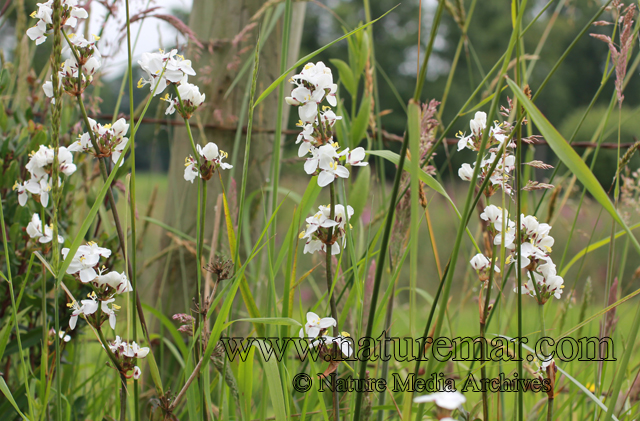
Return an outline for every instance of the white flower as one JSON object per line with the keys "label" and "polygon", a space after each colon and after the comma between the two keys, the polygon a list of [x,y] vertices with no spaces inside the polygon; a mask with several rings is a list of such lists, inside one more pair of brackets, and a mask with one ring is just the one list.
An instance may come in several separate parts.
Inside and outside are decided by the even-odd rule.
{"label": "white flower", "polygon": [[185,159],[185,166],[184,179],[192,183],[199,174],[196,165],[197,164],[194,158],[190,156]]}
{"label": "white flower", "polygon": [[471,141],[472,137],[472,134],[468,135],[470,136],[465,136],[465,134],[461,132],[460,132],[455,136],[459,138],[459,140],[457,146],[457,150],[460,151],[466,147],[471,147],[472,145]]}
{"label": "white flower", "polygon": [[133,376],[136,380],[140,378],[141,374],[141,370],[138,366],[134,366],[133,371]]}
{"label": "white flower", "polygon": [[470,126],[472,133],[476,136],[481,136],[482,130],[486,128],[486,123],[487,115],[483,112],[479,111],[475,113],[474,119],[470,121]]}
{"label": "white flower", "polygon": [[539,223],[535,216],[530,215],[526,216],[522,214],[521,217],[521,228],[527,236],[531,236],[537,233],[538,227],[539,227]]}
{"label": "white flower", "polygon": [[[173,49],[168,54],[161,50],[156,53],[143,53],[141,58],[138,62],[143,71],[147,73],[147,79],[141,78],[138,83],[138,88],[142,88],[145,84],[150,84],[150,91],[153,91],[157,84],[157,88],[154,95],[157,95],[164,91],[168,83],[176,83],[186,82],[186,76],[196,75],[196,73],[191,66],[191,60],[185,60],[183,56],[177,54],[177,50]],[[205,100],[203,95],[202,100]]]}
{"label": "white flower", "polygon": [[68,343],[71,339],[70,335],[65,334],[65,332],[64,331],[60,331],[58,336],[59,336],[60,340],[61,339],[66,343]]}
{"label": "white flower", "polygon": [[483,270],[484,269],[490,265],[490,261],[481,253],[477,253],[470,261],[471,266],[477,271]]}
{"label": "white flower", "polygon": [[494,205],[490,205],[484,208],[483,213],[479,216],[484,220],[494,224],[502,222],[503,212],[508,216],[506,212]]}
{"label": "white flower", "polygon": [[456,392],[437,392],[432,394],[420,396],[413,399],[414,403],[434,402],[438,407],[449,410],[454,410],[460,407],[464,403],[466,402],[466,398],[460,392],[454,391]]}
{"label": "white flower", "polygon": [[312,338],[316,338],[319,334],[321,330],[329,329],[327,328],[331,327],[335,327],[337,323],[335,319],[331,317],[320,318],[317,314],[312,312],[308,312],[306,318],[307,316],[307,323],[303,326],[305,327],[300,329],[299,334],[301,338],[307,337]]}
{"label": "white flower", "polygon": [[312,254],[318,251],[323,250],[324,250],[324,243],[321,241],[317,239],[311,239],[305,243],[305,248],[304,246],[303,254],[307,254],[308,253]]}
{"label": "white flower", "polygon": [[46,41],[46,37],[47,25],[44,20],[39,20],[36,25],[28,29],[26,32],[27,35],[31,40],[36,42],[36,45],[40,45]]}
{"label": "white flower", "polygon": [[307,224],[307,228],[303,235],[299,238],[309,238],[320,228],[329,228],[339,225],[336,221],[329,219],[330,214],[326,212],[327,207],[319,206],[319,210],[315,215],[311,216],[306,219]]}
{"label": "white flower", "polygon": [[[32,194],[40,196],[40,202],[45,208],[48,204],[49,191],[52,190],[48,180],[48,175],[46,175],[39,180],[39,181],[33,178],[23,183],[22,187],[27,191]],[[17,184],[17,188],[14,184],[14,187],[18,190],[19,198],[19,202],[23,207],[26,202],[26,196],[25,192],[21,190],[21,186]]]}
{"label": "white flower", "polygon": [[318,346],[321,344],[329,345],[330,344],[334,344],[341,352],[341,353],[347,357],[350,357],[353,353],[353,349],[351,345],[354,342],[346,332],[342,332],[342,334],[337,337],[327,336],[329,335],[324,335],[312,342],[310,346],[313,348]]}
{"label": "white flower", "polygon": [[[292,76],[291,81],[298,86],[292,90],[291,97],[284,98],[286,102],[291,105],[299,106],[298,110],[300,119],[306,123],[311,123],[315,121],[318,113],[318,106],[326,96],[328,103],[333,106],[337,105],[335,94],[337,90],[337,85],[333,83],[333,79],[331,69],[325,66],[321,61],[315,64],[311,63],[306,64],[301,72],[302,73]],[[334,112],[330,112],[334,115],[327,115],[326,120],[333,119],[332,125],[336,118]]]}
{"label": "white flower", "polygon": [[31,222],[27,226],[26,231],[30,238],[39,238],[43,236],[42,229],[42,224],[38,213],[33,213]]}
{"label": "white flower", "polygon": [[[52,26],[53,0],[49,0],[43,3],[37,3],[38,10],[33,12],[30,16],[39,20],[35,26],[27,30],[27,34],[31,40],[35,40],[37,46],[46,40],[46,33],[48,29],[48,25]],[[77,19],[85,19],[89,16],[86,10],[82,8],[76,7],[78,1],[74,0],[65,0],[61,2],[62,12],[62,25],[67,28],[74,28],[77,24]]]}
{"label": "white flower", "polygon": [[319,167],[321,171],[318,177],[318,185],[323,187],[334,181],[336,177],[347,178],[349,177],[349,171],[343,166],[338,164],[337,160],[341,157],[336,153],[337,144],[326,144],[318,148],[311,149],[312,157],[307,159],[304,166],[305,172],[308,174],[313,174]]}
{"label": "white flower", "polygon": [[120,273],[115,271],[111,271],[102,276],[102,271],[93,282],[99,286],[106,285],[112,288],[119,294],[130,292],[133,290],[131,285],[129,281],[124,272]]}
{"label": "white flower", "polygon": [[318,176],[318,184],[320,187],[324,187],[333,182],[337,177],[344,178],[349,178],[349,171],[344,166],[340,165],[335,161],[334,161],[325,166],[321,166],[322,170]]}
{"label": "white flower", "polygon": [[314,140],[313,135],[315,129],[313,124],[309,123],[310,124],[302,124],[302,132],[297,136],[296,144],[301,143],[298,152],[298,156],[302,157],[306,155],[314,148],[310,142]]}
{"label": "white flower", "polygon": [[108,306],[116,300],[112,297],[111,299],[105,300],[101,302],[101,309],[103,313],[109,316],[109,324],[112,329],[115,330],[116,322],[116,315],[115,310],[118,310],[120,307],[114,304],[113,303],[111,308]]}
{"label": "white flower", "polygon": [[530,265],[531,261],[532,260],[536,261],[546,259],[547,255],[540,249],[529,242],[524,242],[526,243],[521,244],[521,261],[520,265],[522,269]]}
{"label": "white flower", "polygon": [[71,330],[75,329],[77,322],[78,316],[82,314],[86,316],[93,314],[98,310],[99,304],[96,298],[95,293],[89,294],[89,300],[81,300],[82,306],[78,306],[77,301],[67,305],[74,309],[71,318],[70,316],[69,326]]}
{"label": "white flower", "polygon": [[473,176],[474,169],[472,168],[470,164],[464,162],[458,172],[459,177],[463,180],[468,181],[470,181]]}
{"label": "white flower", "polygon": [[369,164],[363,161],[365,157],[365,151],[363,147],[358,147],[349,152],[347,148],[346,159],[346,163],[352,166],[365,166]]}
{"label": "white flower", "polygon": [[329,127],[333,127],[336,121],[342,119],[342,116],[338,116],[328,107],[324,107],[325,111],[321,113],[321,121],[324,123],[328,124]]}
{"label": "white flower", "polygon": [[[111,251],[105,248],[98,247],[96,243],[91,242],[86,245],[80,246],[66,271],[67,274],[74,274],[78,273],[80,278],[81,282],[85,283],[90,282],[97,278],[98,275],[94,268],[98,263],[100,256],[107,258],[111,255]],[[65,260],[70,249],[64,247],[61,252]]]}
{"label": "white flower", "polygon": [[213,161],[219,157],[219,150],[216,144],[212,142],[210,142],[202,148],[199,144],[195,146],[198,152],[202,157],[208,161]]}
{"label": "white flower", "polygon": [[18,202],[21,206],[25,206],[26,202],[28,198],[26,187],[26,181],[23,183],[18,183],[17,180],[11,190],[17,191],[18,197]]}

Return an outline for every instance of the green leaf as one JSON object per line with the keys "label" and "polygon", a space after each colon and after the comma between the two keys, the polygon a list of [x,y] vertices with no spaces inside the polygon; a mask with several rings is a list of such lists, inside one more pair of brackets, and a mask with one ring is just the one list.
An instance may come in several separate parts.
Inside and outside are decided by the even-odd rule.
{"label": "green leaf", "polygon": [[362,34],[361,40],[359,48],[358,61],[358,67],[356,70],[356,74],[359,75],[363,72],[369,57],[369,52],[370,48],[369,43],[369,37],[367,31],[363,31]]}
{"label": "green leaf", "polygon": [[4,68],[0,73],[0,95],[9,84],[10,80],[9,79],[9,73],[8,69]]}
{"label": "green leaf", "polygon": [[354,184],[350,190],[349,203],[354,208],[354,213],[350,220],[354,221],[358,221],[369,199],[370,183],[370,175],[371,173],[370,166],[360,167]]}
{"label": "green leaf", "polygon": [[[283,421],[287,420],[287,408],[285,405],[281,381],[276,358],[270,358],[265,361],[264,368],[265,374],[269,388],[269,392],[275,415],[275,419],[278,421]],[[251,344],[256,347],[256,342],[263,342],[259,349],[267,349],[268,345],[262,341],[256,340]]]}
{"label": "green leaf", "polygon": [[304,64],[323,51],[340,41],[347,38],[371,25],[381,19],[400,5],[397,5],[376,19],[369,22],[368,23],[357,28],[318,49],[299,60],[272,83],[257,99],[254,104],[254,108],[267,97],[270,93],[274,91],[277,86],[285,80],[288,74],[296,69],[300,65]]}
{"label": "green leaf", "polygon": [[357,147],[360,142],[365,136],[369,121],[370,107],[371,100],[370,95],[365,95],[361,103],[359,110],[351,125],[350,147],[353,148]]}
{"label": "green leaf", "polygon": [[7,399],[18,413],[23,419],[28,421],[29,419],[21,412],[6,383],[3,377],[0,377],[0,389]]}
{"label": "green leaf", "polygon": [[286,317],[271,317],[273,318],[265,317],[259,318],[246,318],[238,319],[230,321],[224,325],[223,329],[225,329],[231,325],[236,322],[250,322],[254,324],[259,323],[264,324],[275,325],[296,326],[300,327],[303,325],[301,323],[294,319]]}
{"label": "green leaf", "polygon": [[632,241],[637,251],[640,253],[640,245],[618,213],[607,194],[591,171],[585,163],[575,151],[532,102],[528,98],[515,82],[507,78],[507,82],[521,104],[525,108],[531,119],[556,155],[569,169],[601,205],[627,233]]}
{"label": "green leaf", "polygon": [[353,99],[356,95],[357,89],[357,85],[352,71],[346,62],[338,59],[330,59],[330,61],[338,70],[340,81],[349,93]]}
{"label": "green leaf", "polygon": [[[606,245],[610,243],[611,237],[607,235],[607,237],[597,242],[591,244],[581,250],[561,269],[560,274],[561,277],[565,277],[569,269],[581,258],[587,254]],[[627,232],[623,230],[616,233],[614,237],[616,239],[621,237],[627,234]],[[629,229],[632,230],[636,229],[640,227],[640,222],[630,227]]]}

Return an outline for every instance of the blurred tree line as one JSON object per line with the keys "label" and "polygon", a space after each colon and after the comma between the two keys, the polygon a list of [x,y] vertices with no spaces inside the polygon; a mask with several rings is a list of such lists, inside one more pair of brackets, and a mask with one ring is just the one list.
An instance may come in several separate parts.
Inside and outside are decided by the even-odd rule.
{"label": "blurred tree line", "polygon": [[[405,1],[373,27],[381,110],[389,111],[382,118],[383,128],[391,133],[402,134],[406,119],[394,89],[405,103],[411,97],[417,70],[417,45],[419,28],[421,41],[421,58],[429,37],[431,22],[438,0],[423,0],[421,29],[418,23],[419,1]],[[535,103],[565,137],[569,137],[594,94],[600,86],[608,49],[602,41],[584,35],[557,70]],[[506,49],[511,30],[511,10],[509,1],[478,1],[472,16],[467,39],[455,71],[442,117],[446,125],[454,117],[469,96]],[[361,0],[328,0],[324,1],[309,1],[306,13],[300,56],[304,56],[365,21],[364,6]],[[598,1],[565,0],[529,79],[529,84],[534,92],[575,37],[602,4]],[[435,43],[423,99],[442,98],[460,36],[462,32],[454,14],[460,15],[459,8],[460,3],[466,16],[472,0],[447,0],[448,5]],[[157,171],[167,171],[169,159],[168,141],[171,128],[161,124],[149,124],[142,126],[137,161],[141,168]],[[634,76],[625,90],[621,142],[632,142],[640,127],[637,109],[640,98],[640,82]],[[597,125],[607,106],[614,88],[612,77],[575,141],[590,141]],[[526,54],[532,55],[559,1],[554,2],[526,34],[523,41]],[[109,75],[109,79],[102,79],[99,94],[101,98],[100,110],[107,115],[113,110],[121,82],[121,76]],[[331,58],[347,59],[347,42],[343,41],[320,54],[317,59],[328,63]],[[610,180],[615,170],[615,151],[604,151],[608,165],[600,165],[596,172],[601,181]],[[397,0],[370,0],[372,18],[378,17],[398,4]],[[47,64],[49,43],[41,46],[34,60],[38,70]],[[529,1],[531,13],[526,17],[531,20],[547,3],[543,0]],[[617,111],[616,118],[609,124],[605,141],[617,141]],[[447,136],[451,137],[459,130],[468,131],[468,119],[465,115]],[[151,117],[164,118],[163,104],[155,100],[151,106],[161,108],[147,114]],[[454,172],[468,157],[461,154],[451,160]],[[589,32],[610,33],[612,27],[592,27]],[[187,22],[188,14],[183,10],[173,10],[174,15]],[[37,0],[26,0],[25,10],[35,10]],[[147,91],[136,90],[136,103],[142,100]],[[287,140],[289,154],[294,155],[293,137]],[[288,128],[294,128],[298,117],[292,113]],[[122,111],[127,112],[128,98],[125,90]],[[442,165],[447,154],[439,153],[436,162]],[[0,34],[4,38],[11,31],[4,27]],[[605,13],[600,19],[611,20],[611,14]],[[546,154],[546,148],[539,148],[537,153]],[[506,105],[506,91],[500,103]],[[3,48],[7,48],[10,42],[3,40]],[[387,147],[397,149],[398,145],[391,143]],[[382,77],[380,70],[388,77]]]}

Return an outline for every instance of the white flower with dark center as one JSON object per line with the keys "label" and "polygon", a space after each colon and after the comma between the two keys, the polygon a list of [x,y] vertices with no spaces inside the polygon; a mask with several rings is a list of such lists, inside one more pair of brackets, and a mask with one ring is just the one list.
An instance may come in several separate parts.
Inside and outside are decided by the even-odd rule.
{"label": "white flower with dark center", "polygon": [[150,84],[150,91],[153,91],[157,84],[157,87],[154,96],[164,91],[169,83],[178,84],[186,81],[186,77],[197,74],[191,66],[191,60],[185,60],[183,56],[177,54],[177,50],[174,49],[167,53],[162,50],[156,53],[143,53],[141,58],[138,62],[143,71],[147,74],[147,79],[141,78],[138,83],[138,88],[141,88],[147,84]]}
{"label": "white flower with dark center", "polygon": [[328,107],[323,107],[324,111],[321,114],[321,121],[326,124],[330,128],[334,126],[336,121],[341,120],[342,120],[342,116],[337,116],[334,111],[333,111]]}
{"label": "white flower with dark center", "polygon": [[51,189],[49,182],[49,177],[50,176],[46,175],[39,180],[32,178],[28,181],[24,182],[22,186],[19,185],[14,185],[14,189],[18,190],[19,196],[19,202],[23,207],[26,202],[26,196],[24,191],[20,188],[23,187],[25,190],[34,195],[39,195],[42,206],[46,207],[48,204],[49,193]]}
{"label": "white flower with dark center", "polygon": [[[101,302],[101,309],[103,313],[109,317],[109,324],[112,329],[115,330],[116,322],[116,315],[115,311],[120,309],[120,307],[112,303],[115,301],[114,297]],[[111,306],[109,308],[109,304],[113,304]]]}
{"label": "white flower with dark center", "polygon": [[129,281],[124,272],[120,273],[116,271],[111,271],[103,275],[103,271],[101,270],[98,276],[93,282],[99,286],[108,286],[115,290],[117,294],[120,294],[133,291],[132,287]]}
{"label": "white flower with dark center", "polygon": [[426,395],[421,396],[414,398],[413,403],[419,403],[434,402],[438,407],[452,411],[458,408],[466,402],[466,398],[460,392],[454,391],[456,392],[437,392],[432,394]]}
{"label": "white flower with dark center", "polygon": [[308,312],[306,317],[308,322],[303,326],[305,327],[300,329],[299,334],[300,338],[308,337],[309,338],[315,338],[319,335],[321,331],[325,330],[331,327],[335,327],[337,323],[335,319],[331,317],[320,318],[317,314],[312,312]]}
{"label": "white flower with dark center", "polygon": [[[38,9],[29,16],[39,20],[34,27],[28,29],[26,33],[30,39],[36,41],[36,46],[46,41],[46,33],[53,28],[52,13],[53,15],[53,0],[49,0],[43,3],[37,3]],[[71,28],[75,28],[78,19],[85,19],[89,16],[86,10],[77,6],[77,0],[63,0],[60,5],[62,9],[61,14],[61,25],[66,29]]]}
{"label": "white flower with dark center", "polygon": [[16,191],[18,195],[18,202],[20,206],[25,206],[28,196],[27,192],[26,185],[29,182],[19,183],[16,181],[13,186],[12,190]]}
{"label": "white flower with dark center", "polygon": [[69,329],[74,330],[76,326],[78,317],[83,314],[87,316],[94,314],[98,310],[99,304],[96,298],[96,294],[93,292],[90,294],[88,294],[89,300],[81,300],[82,305],[80,307],[75,301],[66,305],[74,310],[70,318],[69,323]]}
{"label": "white flower with dark center", "polygon": [[347,148],[346,159],[346,163],[352,166],[365,166],[369,164],[364,161],[366,155],[364,148],[358,147],[350,151]]}
{"label": "white flower with dark center", "polygon": [[474,169],[470,164],[466,163],[464,163],[458,171],[458,174],[461,179],[466,181],[470,181],[473,177]]}
{"label": "white flower with dark center", "polygon": [[521,216],[521,228],[525,235],[530,237],[537,233],[539,225],[539,223],[535,216],[529,215],[525,216],[523,213]]}
{"label": "white flower with dark center", "polygon": [[[111,255],[111,251],[105,248],[100,248],[95,242],[91,242],[85,245],[80,246],[68,267],[66,271],[67,274],[77,274],[83,283],[91,282],[98,277],[95,267],[98,263],[101,256],[107,258]],[[69,248],[63,248],[61,252],[64,258],[66,259],[69,252]]]}
{"label": "white flower with dark center", "polygon": [[320,167],[322,170],[318,176],[318,184],[320,187],[324,187],[328,185],[334,181],[337,177],[344,178],[349,178],[349,172],[343,165],[339,165],[337,161],[333,161],[325,165]]}
{"label": "white flower with dark center", "polygon": [[465,148],[467,148],[471,149],[473,145],[471,141],[473,137],[471,133],[468,137],[461,131],[456,134],[456,136],[459,140],[457,146],[457,150],[460,151]]}
{"label": "white flower with dark center", "polygon": [[494,205],[490,205],[486,207],[482,213],[481,213],[480,217],[484,220],[491,223],[496,224],[502,224],[503,213],[508,216],[507,212]]}
{"label": "white flower with dark center", "polygon": [[479,111],[475,113],[474,119],[470,121],[470,128],[472,133],[477,137],[478,137],[482,134],[482,130],[486,128],[486,124],[487,116],[484,112]]}
{"label": "white flower with dark center", "polygon": [[190,156],[185,159],[185,164],[184,179],[192,183],[195,179],[199,175],[197,167],[197,163],[193,157],[191,156]]}

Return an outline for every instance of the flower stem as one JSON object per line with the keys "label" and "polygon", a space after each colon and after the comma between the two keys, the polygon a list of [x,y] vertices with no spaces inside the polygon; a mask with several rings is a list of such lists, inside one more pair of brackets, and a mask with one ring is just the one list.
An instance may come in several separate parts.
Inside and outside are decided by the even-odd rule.
{"label": "flower stem", "polygon": [[[486,348],[484,345],[485,341],[487,317],[489,312],[488,309],[490,304],[491,288],[495,271],[496,249],[494,244],[492,251],[492,256],[485,300],[482,310],[480,325],[481,349],[481,378],[483,379],[487,378],[486,367],[485,361],[487,360],[486,352]],[[482,388],[482,396],[483,418],[485,420],[489,420],[488,397],[486,388]]]}
{"label": "flower stem", "polygon": [[[336,306],[335,294],[332,293],[333,287],[332,264],[332,250],[334,228],[330,227],[328,230],[328,237],[325,244],[326,268],[327,293],[330,298],[331,316],[335,319],[336,323],[335,329],[339,332],[337,307]],[[335,181],[330,184],[330,194],[331,198],[330,207],[330,219],[335,221],[335,189],[334,187]],[[333,396],[333,404],[334,420],[339,421],[339,393],[334,387]],[[338,373],[337,368],[334,373],[337,379]]]}
{"label": "flower stem", "polygon": [[[121,383],[120,408],[120,421],[126,421],[126,405],[127,401],[126,396],[126,378],[118,361],[116,357],[113,353],[106,340],[104,337],[102,330],[99,325],[96,329],[98,336],[103,347],[109,358],[119,372]],[[100,311],[102,310],[98,309],[98,319],[100,316]]]}

